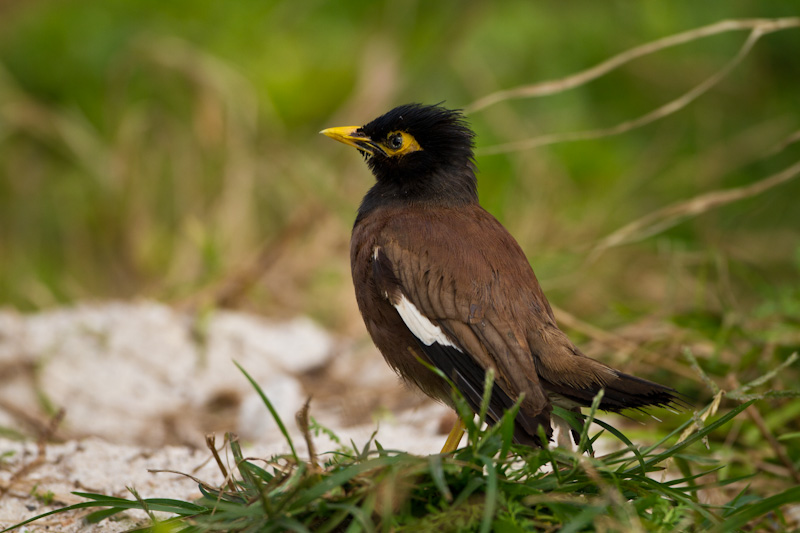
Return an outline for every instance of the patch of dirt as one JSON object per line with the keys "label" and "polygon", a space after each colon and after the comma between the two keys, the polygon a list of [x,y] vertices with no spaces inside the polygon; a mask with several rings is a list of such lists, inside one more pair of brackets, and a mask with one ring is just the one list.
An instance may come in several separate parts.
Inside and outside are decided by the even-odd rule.
{"label": "patch of dirt", "polygon": [[[442,422],[452,416],[449,410],[404,387],[372,345],[333,337],[304,317],[281,323],[242,313],[219,311],[200,318],[154,302],[87,304],[26,315],[10,311],[0,313],[0,529],[34,515],[83,500],[70,493],[77,490],[131,498],[126,487],[135,486],[141,496],[189,499],[199,495],[195,481],[172,474],[152,474],[149,469],[169,469],[191,474],[214,484],[222,483],[221,474],[209,460],[204,437],[210,433],[235,432],[246,445],[248,456],[264,457],[288,452],[288,446],[259,396],[234,364],[235,359],[261,386],[288,428],[300,453],[305,445],[293,417],[311,395],[311,416],[347,441],[365,442],[381,422],[378,439],[384,447],[419,453],[436,453],[443,443]],[[135,513],[89,526],[82,519],[89,511],[55,516],[27,527],[29,531],[125,531],[146,518]],[[320,436],[317,450],[334,450],[337,445]],[[55,425],[54,417],[64,417]]]}

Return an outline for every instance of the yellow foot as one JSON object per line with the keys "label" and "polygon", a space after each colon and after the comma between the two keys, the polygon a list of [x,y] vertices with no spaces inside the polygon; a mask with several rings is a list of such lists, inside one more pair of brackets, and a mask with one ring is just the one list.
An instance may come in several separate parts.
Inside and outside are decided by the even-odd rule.
{"label": "yellow foot", "polygon": [[465,429],[465,425],[459,416],[456,421],[440,453],[449,453],[455,451],[459,445]]}

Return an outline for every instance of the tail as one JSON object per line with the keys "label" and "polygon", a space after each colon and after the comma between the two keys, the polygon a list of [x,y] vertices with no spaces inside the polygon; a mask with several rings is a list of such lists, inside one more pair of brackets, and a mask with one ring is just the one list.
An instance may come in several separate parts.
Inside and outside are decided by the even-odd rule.
{"label": "tail", "polygon": [[617,377],[604,387],[605,392],[600,405],[600,409],[608,411],[617,412],[627,409],[642,409],[648,407],[679,408],[685,407],[686,403],[675,390],[657,383],[616,371]]}
{"label": "tail", "polygon": [[[581,406],[590,407],[596,396],[602,389],[604,393],[599,406],[600,410],[618,413],[624,410],[632,409],[644,411],[649,407],[659,407],[673,410],[687,407],[688,403],[673,389],[654,382],[623,373],[609,368],[614,376],[604,384],[596,383],[588,387],[572,387],[547,383],[545,386],[551,394],[551,399],[555,404],[579,413]],[[575,450],[579,440],[579,435],[575,430],[567,431],[569,426],[558,418],[553,419],[554,424],[560,424],[560,438],[557,445]],[[567,436],[571,433],[572,444]]]}
{"label": "tail", "polygon": [[[604,391],[599,407],[602,411],[619,412],[630,409],[641,410],[651,407],[678,409],[685,408],[688,404],[678,392],[669,387],[616,370],[581,353],[560,330],[555,330],[564,338],[562,343],[551,342],[546,350],[536,351],[534,360],[539,383],[552,404],[575,411],[580,407],[590,407],[598,393]],[[551,408],[535,411],[526,409],[529,405],[524,401],[516,418],[514,436],[516,442],[533,446],[541,446],[539,435],[540,428],[544,429],[546,440],[552,440]],[[499,412],[509,409],[513,402],[504,392],[504,401],[496,402],[503,407]],[[500,419],[490,413],[490,418]]]}
{"label": "tail", "polygon": [[[687,405],[678,392],[663,385],[614,370],[596,361],[586,358],[586,360],[608,369],[610,378],[603,383],[595,381],[585,388],[547,382],[543,380],[543,385],[548,392],[553,403],[575,412],[579,412],[578,406],[590,407],[599,390],[605,390],[599,408],[604,411],[617,412],[629,409],[644,410],[648,407],[659,407],[671,409],[680,409]],[[553,433],[550,421],[551,414],[549,409],[533,417],[524,411],[525,403],[517,416],[515,422],[514,439],[517,443],[537,447],[542,445],[538,432],[540,425],[544,430],[546,438],[550,441]],[[577,445],[578,435],[573,430],[572,438]],[[562,432],[566,431],[567,425],[563,424]]]}
{"label": "tail", "polygon": [[617,371],[590,359],[585,359],[602,366],[609,371],[600,378],[582,383],[548,382],[542,383],[549,393],[553,393],[581,406],[587,407],[591,405],[595,396],[602,389],[604,393],[599,408],[605,411],[618,412],[629,409],[635,409],[642,410],[647,407],[676,408],[682,408],[687,405],[678,392],[673,389],[654,382]]}

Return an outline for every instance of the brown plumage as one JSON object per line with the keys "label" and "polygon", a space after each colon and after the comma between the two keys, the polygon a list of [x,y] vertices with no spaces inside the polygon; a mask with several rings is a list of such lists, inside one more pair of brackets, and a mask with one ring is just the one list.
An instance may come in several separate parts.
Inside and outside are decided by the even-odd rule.
{"label": "brown plumage", "polygon": [[599,390],[606,389],[600,408],[611,411],[650,406],[667,406],[677,400],[673,389],[623,373],[582,354],[557,325],[548,302],[521,248],[507,230],[478,203],[472,151],[472,134],[460,113],[439,107],[410,104],[395,109],[364,126],[326,129],[324,134],[354,146],[364,154],[377,182],[365,197],[354,226],[351,243],[351,266],[357,301],[369,334],[391,367],[430,396],[452,405],[450,386],[418,361],[418,357],[441,369],[451,379],[476,412],[481,404],[486,369],[493,368],[496,376],[488,416],[493,423],[524,393],[524,400],[515,421],[515,441],[539,446],[538,429],[540,425],[550,439],[552,402],[569,409],[590,405]]}

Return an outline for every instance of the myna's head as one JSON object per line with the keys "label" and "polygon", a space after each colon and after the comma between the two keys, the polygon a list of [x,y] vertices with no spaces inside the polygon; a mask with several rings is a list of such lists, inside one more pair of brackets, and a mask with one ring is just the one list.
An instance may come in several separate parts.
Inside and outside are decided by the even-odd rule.
{"label": "myna's head", "polygon": [[406,104],[398,107],[362,126],[339,127],[326,129],[320,132],[334,139],[357,148],[364,154],[370,167],[378,182],[406,197],[421,197],[426,200],[434,200],[444,195],[459,196],[465,193],[476,199],[473,157],[473,134],[460,111],[446,109],[437,105]]}

